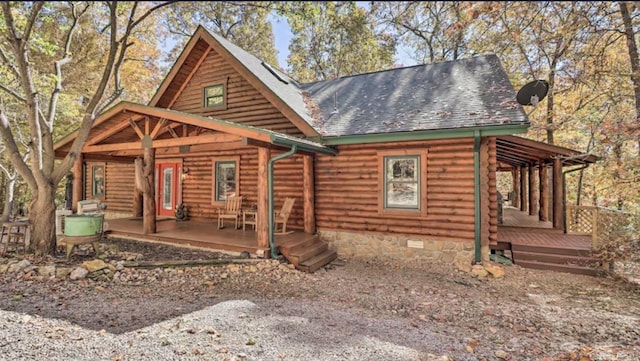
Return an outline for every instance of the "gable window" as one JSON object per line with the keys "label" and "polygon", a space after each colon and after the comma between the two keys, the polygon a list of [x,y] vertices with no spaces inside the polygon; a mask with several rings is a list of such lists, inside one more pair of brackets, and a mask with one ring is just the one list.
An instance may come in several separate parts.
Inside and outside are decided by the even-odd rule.
{"label": "gable window", "polygon": [[239,182],[239,157],[234,157],[230,158],[217,158],[213,159],[213,187],[212,202],[213,204],[225,202],[228,198],[239,194],[238,190]]}
{"label": "gable window", "polygon": [[204,108],[216,108],[225,107],[226,104],[225,99],[225,87],[222,83],[217,85],[209,86],[204,88]]}
{"label": "gable window", "polygon": [[92,185],[92,189],[91,193],[93,197],[104,197],[105,182],[104,175],[104,165],[95,165],[91,167]]}
{"label": "gable window", "polygon": [[390,151],[380,153],[378,157],[379,161],[379,177],[381,190],[379,193],[379,213],[400,214],[408,215],[408,212],[417,212],[413,215],[426,215],[426,151],[416,151],[413,153],[410,151]]}

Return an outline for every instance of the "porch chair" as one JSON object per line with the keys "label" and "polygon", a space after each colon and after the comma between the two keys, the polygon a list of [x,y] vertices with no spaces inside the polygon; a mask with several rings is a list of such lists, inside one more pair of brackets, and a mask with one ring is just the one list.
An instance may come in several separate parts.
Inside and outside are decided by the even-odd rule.
{"label": "porch chair", "polygon": [[241,209],[243,197],[241,196],[231,196],[225,201],[224,208],[218,208],[218,229],[224,228],[224,219],[233,219],[235,222],[235,228],[238,229],[239,221],[242,214]]}
{"label": "porch chair", "polygon": [[[280,211],[276,212],[274,216],[274,232],[277,234],[286,234],[294,232],[292,231],[287,232],[286,228],[288,220],[294,204],[296,198],[287,197],[284,202],[282,207]],[[278,231],[278,225],[281,224],[281,229],[282,230]]]}

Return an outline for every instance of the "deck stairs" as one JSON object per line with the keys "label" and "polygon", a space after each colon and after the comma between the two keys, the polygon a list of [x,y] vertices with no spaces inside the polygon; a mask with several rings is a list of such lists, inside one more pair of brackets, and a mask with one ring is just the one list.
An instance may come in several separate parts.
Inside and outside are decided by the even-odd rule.
{"label": "deck stairs", "polygon": [[312,273],[332,262],[337,258],[337,254],[335,250],[330,250],[327,243],[319,239],[318,235],[308,234],[301,234],[297,237],[288,239],[278,245],[279,252],[290,262],[294,265],[296,269],[306,272]]}
{"label": "deck stairs", "polygon": [[498,242],[498,245],[492,248],[496,250],[504,251],[505,253],[510,252],[513,263],[522,267],[528,268],[557,271],[569,273],[596,276],[602,275],[604,270],[598,259],[591,256],[590,250],[584,249],[576,249],[536,245],[529,245],[517,244],[509,242]]}

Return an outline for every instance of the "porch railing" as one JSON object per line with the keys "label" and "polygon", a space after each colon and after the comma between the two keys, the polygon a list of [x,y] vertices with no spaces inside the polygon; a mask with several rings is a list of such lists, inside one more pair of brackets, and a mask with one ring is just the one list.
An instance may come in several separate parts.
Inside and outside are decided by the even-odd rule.
{"label": "porch railing", "polygon": [[630,223],[631,215],[627,213],[597,206],[567,206],[566,212],[567,233],[577,235],[591,235],[592,239],[592,248],[596,249],[602,242],[618,235],[626,230]]}

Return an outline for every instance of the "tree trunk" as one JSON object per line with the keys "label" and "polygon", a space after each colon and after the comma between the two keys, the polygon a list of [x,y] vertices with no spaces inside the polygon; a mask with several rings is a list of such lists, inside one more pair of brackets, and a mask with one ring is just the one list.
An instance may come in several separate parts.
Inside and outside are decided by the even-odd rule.
{"label": "tree trunk", "polygon": [[5,186],[5,196],[4,207],[1,220],[5,222],[9,221],[13,207],[14,201],[14,195],[16,180],[16,176],[12,179],[7,179],[7,182]]}
{"label": "tree trunk", "polygon": [[33,200],[30,204],[29,211],[29,218],[31,223],[30,228],[30,250],[38,256],[51,255],[55,255],[56,245],[55,222],[55,194],[56,188],[51,185],[41,185]]}
{"label": "tree trunk", "polygon": [[[636,112],[635,116],[636,120],[636,125],[640,127],[640,55],[636,43],[636,34],[633,28],[632,19],[629,11],[627,2],[619,2],[619,6],[621,15],[624,25],[626,39],[632,72],[631,75],[631,80],[633,85],[634,91],[635,106]],[[636,137],[636,140],[640,141]]]}

